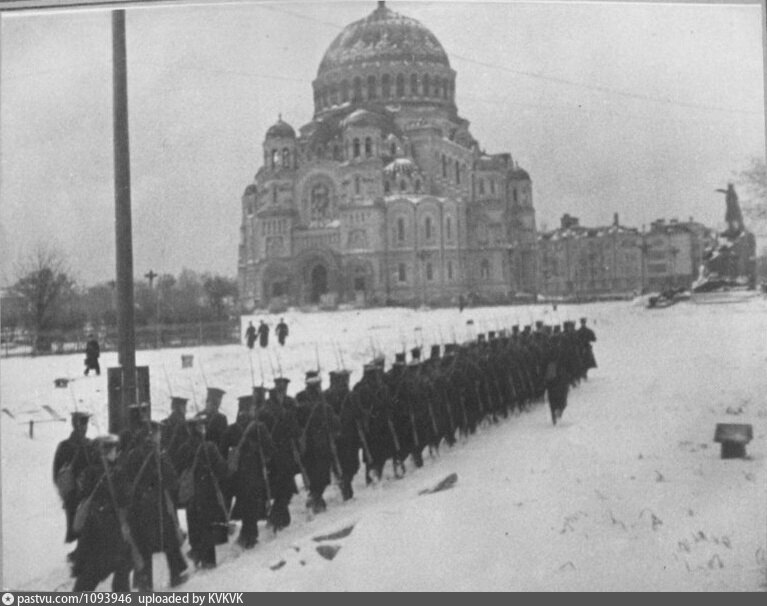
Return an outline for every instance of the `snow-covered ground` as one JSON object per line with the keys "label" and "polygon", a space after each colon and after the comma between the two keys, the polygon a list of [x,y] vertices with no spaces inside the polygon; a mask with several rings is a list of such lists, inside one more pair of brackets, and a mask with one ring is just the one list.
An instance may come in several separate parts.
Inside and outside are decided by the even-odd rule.
{"label": "snow-covered ground", "polygon": [[[561,425],[551,426],[546,406],[482,429],[467,441],[446,449],[401,480],[390,479],[369,488],[357,477],[355,499],[344,504],[335,486],[327,490],[328,512],[314,517],[305,512],[303,493],[293,500],[294,525],[276,536],[265,529],[255,550],[243,552],[232,544],[218,548],[219,568],[194,573],[183,590],[764,590],[767,567],[767,445],[767,301],[758,300],[743,304],[698,306],[688,302],[654,312],[626,303],[547,307],[420,311],[395,309],[284,314],[292,332],[284,349],[271,342],[268,355],[239,346],[138,352],[137,364],[150,366],[154,419],[166,415],[170,392],[203,400],[205,383],[226,389],[223,410],[233,419],[237,396],[250,393],[252,367],[257,384],[262,370],[270,383],[272,364],[292,379],[290,393],[300,390],[304,371],[314,367],[316,342],[323,371],[339,366],[339,350],[355,382],[374,345],[392,359],[394,351],[418,341],[427,344],[536,319],[576,319],[585,314],[599,337],[595,349],[599,368],[572,393]],[[56,443],[69,434],[68,422],[36,423],[33,440],[28,437],[28,419],[51,420],[45,404],[65,417],[75,404],[95,414],[91,437],[106,428],[106,376],[81,378],[82,355],[0,360],[2,406],[16,417],[2,413],[2,544],[3,587],[69,590],[63,515],[49,470]],[[716,423],[751,423],[755,432],[746,459],[722,460],[713,438]],[[459,477],[453,489],[429,495],[418,494],[453,472]],[[161,556],[155,556],[156,587],[167,587],[166,566]],[[53,388],[56,377],[76,377],[67,389]],[[194,354],[194,368],[181,369],[181,354]],[[313,539],[353,527],[347,536],[319,541]],[[116,365],[116,354],[104,354],[102,368]],[[339,549],[332,561],[320,555],[320,551]],[[266,318],[273,327],[279,317]]]}

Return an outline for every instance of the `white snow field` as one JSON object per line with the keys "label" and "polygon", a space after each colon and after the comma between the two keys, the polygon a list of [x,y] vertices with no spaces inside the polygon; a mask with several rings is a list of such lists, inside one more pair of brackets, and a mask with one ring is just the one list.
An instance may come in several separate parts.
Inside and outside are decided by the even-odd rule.
{"label": "white snow field", "polygon": [[[760,299],[742,304],[697,306],[688,302],[655,312],[623,302],[579,306],[490,308],[430,311],[393,309],[284,314],[291,331],[284,349],[270,341],[270,359],[292,379],[290,394],[300,390],[304,371],[315,367],[315,342],[324,372],[338,366],[334,350],[341,350],[355,383],[374,343],[387,354],[387,367],[402,344],[466,338],[471,333],[541,318],[561,320],[587,316],[599,339],[594,350],[600,367],[572,393],[562,423],[552,427],[546,405],[480,430],[467,441],[442,451],[400,480],[389,477],[374,487],[365,487],[361,474],[356,478],[354,499],[344,504],[335,485],[327,490],[328,511],[315,517],[305,512],[303,492],[292,501],[293,526],[275,536],[264,528],[256,548],[245,553],[233,544],[218,547],[218,569],[194,572],[180,590],[208,591],[443,590],[614,590],[757,591],[767,589],[767,447],[767,301]],[[64,515],[50,477],[55,444],[69,434],[69,422],[38,423],[30,440],[27,420],[53,418],[44,405],[66,416],[75,404],[94,413],[91,438],[106,428],[106,376],[82,378],[82,355],[1,360],[1,387],[2,415],[2,586],[16,589],[71,590],[72,584],[65,561]],[[137,364],[150,366],[154,419],[165,417],[170,393],[204,399],[204,382],[225,389],[223,411],[233,420],[237,397],[251,391],[251,359],[256,382],[260,383],[259,359],[270,384],[270,364],[265,354],[236,345],[189,350],[173,349],[137,353]],[[754,435],[745,459],[722,460],[714,437],[716,423],[749,423]],[[454,488],[433,494],[417,494],[453,472],[459,476]],[[155,555],[155,587],[166,590],[169,581],[163,556]],[[318,542],[314,538],[352,527],[351,534]],[[66,390],[53,388],[56,377],[76,378]],[[194,354],[194,368],[181,369],[181,354]],[[102,355],[102,369],[116,364],[116,353]],[[322,556],[316,548],[337,552],[332,560]],[[273,328],[279,317],[267,316]]]}

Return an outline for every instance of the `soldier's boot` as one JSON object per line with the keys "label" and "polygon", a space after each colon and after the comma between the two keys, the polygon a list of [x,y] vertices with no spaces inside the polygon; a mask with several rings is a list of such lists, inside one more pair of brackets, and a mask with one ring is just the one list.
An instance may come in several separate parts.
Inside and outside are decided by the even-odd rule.
{"label": "soldier's boot", "polygon": [[557,411],[555,408],[551,408],[551,413],[552,421],[553,425],[556,425],[557,419]]}
{"label": "soldier's boot", "polygon": [[312,512],[316,514],[322,513],[322,512],[326,511],[326,503],[323,498],[321,493],[314,493],[312,500]]}
{"label": "soldier's boot", "polygon": [[351,484],[351,479],[347,477],[344,477],[341,482],[341,494],[344,501],[347,501],[353,498],[353,490]]}
{"label": "soldier's boot", "polygon": [[422,455],[420,451],[414,451],[412,454],[413,460],[416,467],[419,468],[423,466],[423,459]]}

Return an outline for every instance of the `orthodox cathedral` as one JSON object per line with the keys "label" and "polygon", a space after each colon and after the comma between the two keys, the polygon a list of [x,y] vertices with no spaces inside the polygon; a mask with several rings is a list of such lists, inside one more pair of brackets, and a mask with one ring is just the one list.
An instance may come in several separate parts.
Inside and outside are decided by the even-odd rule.
{"label": "orthodox cathedral", "polygon": [[268,307],[276,299],[292,305],[355,303],[370,305],[407,303],[446,304],[463,295],[487,301],[504,301],[518,295],[535,293],[536,231],[530,176],[506,153],[486,154],[470,133],[468,120],[459,116],[456,104],[456,72],[451,68],[446,52],[433,33],[417,21],[397,13],[380,3],[370,15],[347,26],[326,50],[313,83],[314,117],[297,131],[281,118],[268,129],[263,144],[263,164],[243,193],[238,272],[241,303],[245,310]]}

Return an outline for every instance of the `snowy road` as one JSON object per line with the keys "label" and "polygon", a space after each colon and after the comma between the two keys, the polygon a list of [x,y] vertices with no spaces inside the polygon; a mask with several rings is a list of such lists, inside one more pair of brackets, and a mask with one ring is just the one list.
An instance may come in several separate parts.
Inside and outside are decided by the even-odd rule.
{"label": "snowy road", "polygon": [[[660,311],[647,311],[622,302],[559,309],[559,319],[589,316],[598,336],[595,350],[599,364],[591,379],[573,391],[562,424],[552,428],[545,406],[487,428],[398,480],[389,479],[377,487],[363,487],[358,477],[355,500],[343,504],[335,487],[328,490],[328,512],[311,519],[303,508],[304,494],[293,500],[294,525],[276,537],[265,531],[257,548],[246,553],[233,546],[219,548],[219,568],[194,574],[183,590],[753,590],[766,589],[767,449],[767,304],[762,300],[742,305],[698,306],[682,304]],[[3,586],[67,590],[63,517],[49,475],[54,444],[68,433],[64,423],[46,423],[37,427],[34,441],[25,436],[23,421],[46,403],[62,413],[72,407],[72,394],[103,419],[105,378],[76,380],[71,390],[53,390],[53,377],[78,374],[82,357],[2,360],[2,404],[18,417],[2,416]],[[459,339],[466,336],[465,320],[471,317],[482,331],[500,324],[503,318],[524,323],[543,316],[543,307],[496,309],[415,311],[391,310],[286,315],[292,331],[279,362],[297,390],[304,370],[314,366],[314,342],[319,342],[323,366],[336,366],[329,334],[341,348],[356,382],[362,361],[369,357],[371,339],[391,357],[395,348],[419,334],[427,344],[456,330]],[[208,382],[227,389],[223,407],[231,419],[238,395],[248,392],[251,380],[247,349],[234,346],[193,351],[139,352],[138,363],[151,366],[153,402],[168,400],[167,371],[174,394],[188,395],[193,385],[202,399],[201,359]],[[712,434],[718,422],[751,423],[755,431],[747,460],[721,460]],[[432,495],[417,495],[450,473],[459,475],[455,488]],[[352,526],[349,536],[318,542],[312,538]],[[156,586],[168,585],[164,562],[156,557]],[[181,370],[180,353],[195,353],[196,369]],[[340,548],[332,561],[320,556],[317,546]],[[260,357],[268,377],[269,361]],[[107,355],[102,367],[115,365]],[[259,356],[253,355],[256,377]]]}

